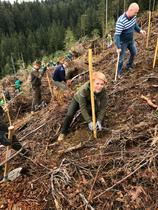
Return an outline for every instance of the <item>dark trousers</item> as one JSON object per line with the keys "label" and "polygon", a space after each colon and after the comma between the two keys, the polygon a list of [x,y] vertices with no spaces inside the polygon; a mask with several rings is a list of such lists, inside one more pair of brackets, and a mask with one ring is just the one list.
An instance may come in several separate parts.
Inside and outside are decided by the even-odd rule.
{"label": "dark trousers", "polygon": [[63,125],[61,129],[61,133],[63,134],[67,134],[68,132],[68,130],[72,121],[74,116],[79,109],[79,103],[73,98],[70,105],[68,109],[68,111],[64,120]]}
{"label": "dark trousers", "polygon": [[42,99],[41,95],[41,91],[40,87],[33,89],[32,92],[33,101],[32,102],[32,111],[35,111],[36,107],[36,106],[40,105],[41,101],[41,97]]}

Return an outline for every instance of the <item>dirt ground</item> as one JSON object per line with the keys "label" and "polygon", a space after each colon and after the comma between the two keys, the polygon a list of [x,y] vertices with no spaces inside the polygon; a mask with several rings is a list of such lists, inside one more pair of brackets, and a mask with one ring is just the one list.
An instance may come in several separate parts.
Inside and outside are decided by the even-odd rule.
{"label": "dirt ground", "polygon": [[[93,69],[101,71],[105,73],[108,79],[107,91],[108,95],[108,104],[106,108],[106,115],[104,119],[104,125],[103,131],[98,133],[97,139],[93,138],[92,134],[88,131],[87,126],[78,116],[72,125],[70,133],[63,142],[57,144],[56,140],[68,106],[72,97],[72,93],[79,86],[87,80],[87,76],[78,77],[62,101],[58,101],[54,98],[50,99],[51,96],[44,77],[45,88],[44,93],[47,106],[32,115],[30,112],[31,99],[29,94],[27,99],[25,93],[17,99],[10,106],[10,110],[16,110],[12,115],[13,123],[15,127],[16,135],[20,141],[32,150],[32,155],[27,158],[21,157],[20,155],[11,160],[9,164],[11,170],[21,166],[24,169],[22,175],[12,182],[1,183],[0,188],[0,209],[35,210],[95,210],[158,210],[158,133],[158,111],[147,103],[141,96],[145,96],[158,106],[158,58],[154,69],[152,68],[156,41],[158,34],[158,14],[154,13],[152,18],[151,33],[149,41],[149,48],[145,47],[147,38],[143,39],[140,34],[136,34],[136,42],[138,53],[135,62],[135,67],[132,71],[128,72],[124,70],[122,78],[114,82],[115,67],[117,56],[114,45],[109,49],[101,49],[93,58]],[[143,17],[139,19],[143,27],[147,32],[147,17]],[[87,52],[80,57],[80,61],[87,62]],[[0,148],[2,154],[1,159],[4,160],[5,148]],[[124,64],[126,63],[128,56],[127,52]],[[107,126],[108,130],[104,129]]]}

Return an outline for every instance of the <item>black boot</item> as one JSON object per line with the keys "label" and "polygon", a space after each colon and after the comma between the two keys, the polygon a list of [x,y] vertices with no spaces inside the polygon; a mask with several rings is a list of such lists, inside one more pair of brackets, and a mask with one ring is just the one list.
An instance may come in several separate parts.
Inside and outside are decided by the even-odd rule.
{"label": "black boot", "polygon": [[6,138],[5,133],[2,133],[1,131],[0,136],[0,143],[5,146],[7,146],[11,145],[10,141]]}
{"label": "black boot", "polygon": [[16,150],[17,151],[21,149],[22,147],[21,143],[17,140],[16,136],[14,134],[12,141],[12,149]]}

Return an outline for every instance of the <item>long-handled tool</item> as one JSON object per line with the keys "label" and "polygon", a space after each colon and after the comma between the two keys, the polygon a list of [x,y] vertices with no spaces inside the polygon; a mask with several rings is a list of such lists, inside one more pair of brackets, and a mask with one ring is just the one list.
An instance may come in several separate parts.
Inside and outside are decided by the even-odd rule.
{"label": "long-handled tool", "polygon": [[94,138],[97,138],[96,122],[95,110],[94,95],[94,91],[92,77],[92,49],[89,49],[89,69],[90,85],[91,100],[92,112],[92,116],[93,128],[93,132]]}
{"label": "long-handled tool", "polygon": [[52,97],[53,99],[53,91],[51,86],[50,77],[49,79],[49,74],[50,73],[46,72],[47,82],[48,80],[49,89]]}
{"label": "long-handled tool", "polygon": [[[8,138],[10,141],[11,142],[12,142],[12,138],[14,133],[14,126],[10,126],[8,129],[9,133],[8,131]],[[9,169],[9,165],[8,162],[6,162],[5,167],[4,173],[4,177],[3,181],[7,181],[8,179],[7,178]],[[6,161],[11,155],[11,147],[9,146],[7,146],[6,157]]]}
{"label": "long-handled tool", "polygon": [[[10,115],[8,107],[6,106],[6,111],[9,123],[10,127],[9,125],[8,132],[8,138],[10,141],[11,143],[12,139],[14,132],[14,126],[12,126],[11,118]],[[5,167],[4,173],[4,177],[3,181],[7,181],[8,172],[9,166],[8,162],[6,162]],[[11,147],[9,146],[7,146],[6,155],[6,160],[10,157],[11,153]],[[4,94],[3,93],[3,97],[5,104],[6,105],[7,105],[6,99]]]}
{"label": "long-handled tool", "polygon": [[120,52],[117,52],[118,56],[117,54],[117,61],[115,71],[115,77],[114,81],[116,82],[117,81],[118,69],[119,60],[120,56]]}
{"label": "long-handled tool", "polygon": [[158,50],[158,37],[157,40],[155,51],[153,63],[153,69],[155,67],[157,54]]}

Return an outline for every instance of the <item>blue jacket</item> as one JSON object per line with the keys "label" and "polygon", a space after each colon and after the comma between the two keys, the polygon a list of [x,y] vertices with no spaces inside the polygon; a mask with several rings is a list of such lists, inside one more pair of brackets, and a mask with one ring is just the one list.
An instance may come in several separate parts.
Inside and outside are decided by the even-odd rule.
{"label": "blue jacket", "polygon": [[56,68],[55,67],[54,73],[52,77],[54,81],[62,82],[63,80],[65,82],[66,81],[65,74],[65,68],[63,67],[64,66],[59,64]]}
{"label": "blue jacket", "polygon": [[121,48],[121,43],[125,43],[128,42],[133,41],[133,32],[135,31],[139,33],[140,33],[140,28],[136,22],[136,16],[130,17],[132,18],[127,17],[126,13],[125,13],[121,15],[118,19],[116,23],[115,34],[114,38],[116,46],[118,47],[116,48]]}

